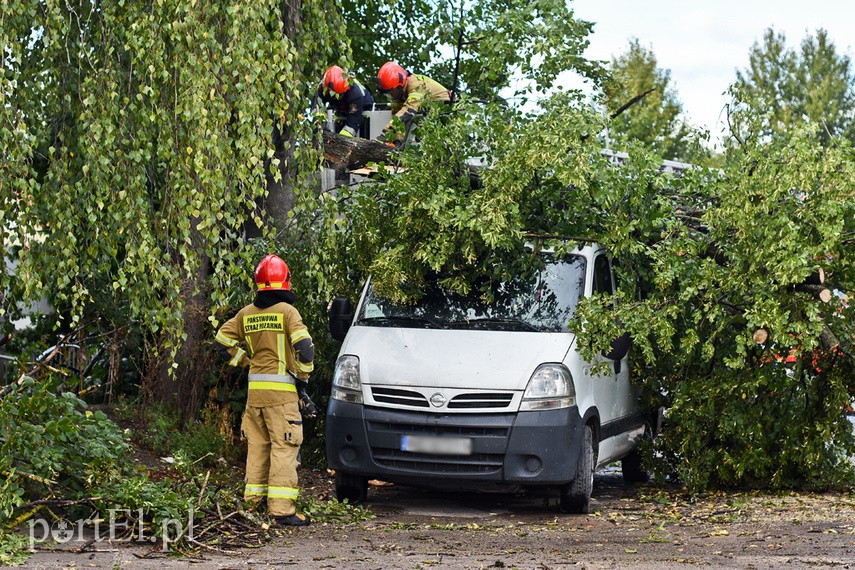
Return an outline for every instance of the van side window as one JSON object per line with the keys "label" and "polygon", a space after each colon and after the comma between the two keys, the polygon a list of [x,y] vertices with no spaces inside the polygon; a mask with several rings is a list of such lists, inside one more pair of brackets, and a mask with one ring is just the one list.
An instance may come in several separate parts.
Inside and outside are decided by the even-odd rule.
{"label": "van side window", "polygon": [[594,270],[594,280],[593,287],[594,293],[600,292],[612,295],[613,291],[610,267],[607,255],[600,255],[595,259]]}

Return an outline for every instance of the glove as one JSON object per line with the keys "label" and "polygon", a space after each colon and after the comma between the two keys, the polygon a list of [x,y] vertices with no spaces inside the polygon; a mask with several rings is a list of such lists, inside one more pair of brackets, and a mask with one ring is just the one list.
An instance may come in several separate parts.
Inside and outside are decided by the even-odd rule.
{"label": "glove", "polygon": [[405,127],[409,127],[409,126],[417,116],[415,111],[409,108],[400,118],[403,123],[404,123]]}
{"label": "glove", "polygon": [[356,130],[351,127],[347,126],[343,127],[339,133],[339,134],[345,137],[354,137],[356,134]]}
{"label": "glove", "polygon": [[375,140],[387,146],[392,148],[396,148],[397,146],[394,142],[387,140],[385,135],[388,134],[384,132],[384,133],[379,135]]}
{"label": "glove", "polygon": [[304,419],[310,419],[317,416],[317,409],[307,392],[308,382],[299,379],[296,383],[297,391],[299,398],[299,407],[301,415]]}

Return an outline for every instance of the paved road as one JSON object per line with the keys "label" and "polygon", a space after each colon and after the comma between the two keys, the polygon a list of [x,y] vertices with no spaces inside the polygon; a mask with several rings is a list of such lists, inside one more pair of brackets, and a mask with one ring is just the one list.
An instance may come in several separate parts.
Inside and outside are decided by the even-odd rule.
{"label": "paved road", "polygon": [[436,568],[462,570],[485,568],[511,568],[543,570],[591,568],[678,569],[694,566],[719,569],[776,568],[816,569],[820,568],[855,569],[855,496],[850,494],[806,495],[715,494],[691,499],[672,488],[624,485],[615,471],[597,473],[593,496],[596,512],[590,515],[564,515],[557,511],[557,497],[550,494],[515,494],[439,493],[394,486],[371,487],[368,495],[375,518],[357,523],[314,524],[307,528],[276,531],[267,545],[232,556],[200,551],[199,560],[166,558],[149,547],[117,548],[79,554],[40,551],[33,556],[28,568],[121,568],[166,569],[327,568],[394,570]]}

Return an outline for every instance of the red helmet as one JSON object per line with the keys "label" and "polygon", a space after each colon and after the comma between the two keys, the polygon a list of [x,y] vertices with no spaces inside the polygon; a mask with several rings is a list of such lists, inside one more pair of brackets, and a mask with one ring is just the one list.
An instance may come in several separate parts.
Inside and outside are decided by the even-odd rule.
{"label": "red helmet", "polygon": [[331,66],[326,71],[323,78],[323,85],[325,89],[338,94],[344,94],[348,89],[347,76],[342,68],[338,66]]}
{"label": "red helmet", "polygon": [[387,62],[381,66],[377,76],[377,84],[378,90],[385,92],[389,91],[397,87],[405,85],[407,81],[407,73],[399,64],[392,62]]}
{"label": "red helmet", "polygon": [[258,291],[279,290],[290,290],[291,286],[291,273],[287,265],[282,259],[275,255],[269,254],[262,259],[258,264],[255,270],[255,281]]}

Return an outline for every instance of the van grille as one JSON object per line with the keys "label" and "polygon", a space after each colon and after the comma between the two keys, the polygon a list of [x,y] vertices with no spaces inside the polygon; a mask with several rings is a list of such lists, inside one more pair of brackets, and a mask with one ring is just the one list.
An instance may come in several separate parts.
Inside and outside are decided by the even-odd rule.
{"label": "van grille", "polygon": [[465,408],[469,409],[500,408],[505,408],[509,406],[513,398],[513,393],[472,393],[468,394],[462,394],[454,397],[449,403],[447,407],[451,409],[456,409]]}
{"label": "van grille", "polygon": [[[476,392],[474,393],[464,393],[453,396],[446,406],[447,409],[462,409],[471,410],[486,409],[493,410],[507,408],[512,404],[514,393]],[[430,404],[427,396],[419,391],[384,387],[371,387],[371,393],[376,403],[412,408],[430,408]]]}
{"label": "van grille", "polygon": [[388,388],[372,387],[372,393],[373,397],[376,402],[381,403],[412,407],[430,407],[427,400],[421,393],[414,391]]}
{"label": "van grille", "polygon": [[463,457],[457,456],[428,455],[402,451],[395,449],[381,449],[373,448],[372,452],[375,463],[392,468],[422,472],[477,474],[498,472],[502,468],[504,456],[500,454],[475,454]]}

